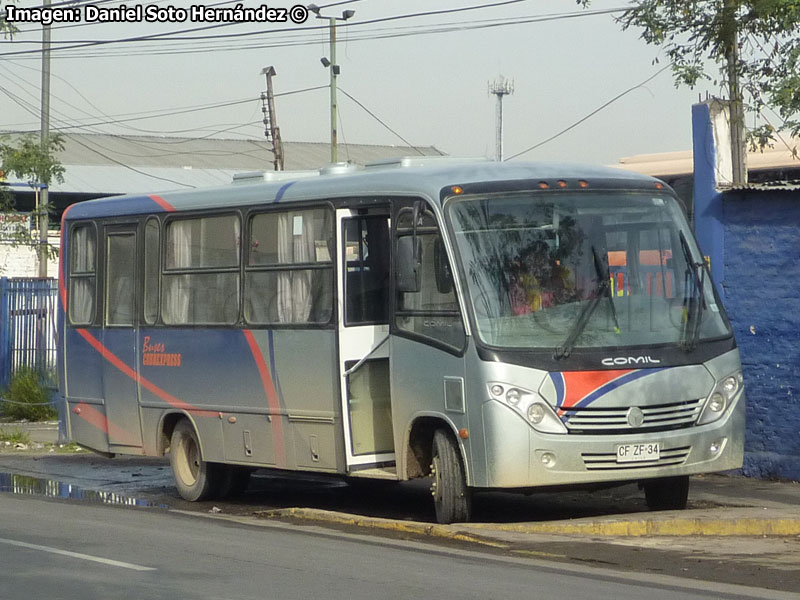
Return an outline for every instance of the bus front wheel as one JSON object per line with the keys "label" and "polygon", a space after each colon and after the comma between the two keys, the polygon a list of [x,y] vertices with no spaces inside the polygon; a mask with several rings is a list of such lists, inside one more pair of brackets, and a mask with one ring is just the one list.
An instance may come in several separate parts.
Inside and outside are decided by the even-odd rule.
{"label": "bus front wheel", "polygon": [[181,497],[188,501],[200,501],[210,498],[214,490],[217,477],[217,465],[203,460],[197,435],[191,423],[185,419],[178,422],[172,434],[170,446],[170,462],[178,491]]}
{"label": "bus front wheel", "polygon": [[443,524],[458,522],[469,522],[471,513],[471,493],[466,484],[465,472],[457,444],[452,435],[442,429],[435,431],[433,439],[431,473],[431,492],[433,496],[437,522]]}
{"label": "bus front wheel", "polygon": [[641,486],[644,488],[646,504],[652,510],[682,510],[686,508],[688,502],[689,480],[689,476],[678,476],[644,481]]}

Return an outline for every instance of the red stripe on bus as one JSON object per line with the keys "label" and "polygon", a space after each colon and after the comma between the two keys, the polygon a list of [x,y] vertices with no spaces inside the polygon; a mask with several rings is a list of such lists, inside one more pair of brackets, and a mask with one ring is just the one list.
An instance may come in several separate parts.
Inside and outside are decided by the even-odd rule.
{"label": "red stripe on bus", "polygon": [[60,249],[59,272],[59,294],[61,299],[62,307],[65,313],[67,309],[67,300],[65,282],[65,249],[66,239],[65,232],[67,231],[65,227],[66,217],[68,213],[74,205],[74,204],[67,207],[62,214],[61,223]]}
{"label": "red stripe on bus", "polygon": [[157,204],[163,209],[168,212],[175,212],[176,210],[174,206],[173,206],[158,195],[151,195],[148,197]]}
{"label": "red stripe on bus", "polygon": [[109,438],[113,436],[121,445],[139,446],[140,444],[129,432],[110,422],[104,414],[92,406],[82,402],[72,408],[72,412],[93,426],[104,432]]}
{"label": "red stripe on bus", "polygon": [[257,366],[267,400],[270,412],[273,416],[272,422],[273,430],[273,437],[276,462],[277,466],[286,466],[283,434],[282,425],[282,417],[280,405],[274,384],[265,360],[260,348],[251,331],[243,330],[244,334]]}
{"label": "red stripe on bus", "polygon": [[199,409],[173,396],[137,373],[109,350],[104,345],[85,329],[75,329],[91,346],[101,354],[103,358],[124,374],[172,406],[189,412],[197,416],[214,417],[218,417],[218,412],[207,411]]}

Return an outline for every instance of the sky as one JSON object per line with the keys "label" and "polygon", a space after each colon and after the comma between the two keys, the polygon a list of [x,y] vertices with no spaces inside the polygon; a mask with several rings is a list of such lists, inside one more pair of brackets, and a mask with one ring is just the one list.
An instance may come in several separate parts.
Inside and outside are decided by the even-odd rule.
{"label": "sky", "polygon": [[[640,31],[623,31],[609,10],[625,8],[627,0],[593,0],[588,11],[568,0],[356,0],[319,2],[324,16],[340,16],[345,9],[356,13],[336,27],[339,98],[339,143],[434,146],[453,156],[495,156],[496,98],[488,93],[488,84],[502,76],[514,83],[514,94],[504,97],[504,151],[509,160],[547,160],[615,164],[622,156],[691,149],[690,106],[706,93],[719,94],[717,88],[676,89],[660,50],[639,39]],[[329,71],[319,60],[330,55],[328,22],[310,16],[305,23],[236,23],[181,35],[185,36],[247,35],[214,39],[177,41],[176,31],[222,24],[186,21],[169,23],[152,22],[53,24],[52,31],[51,130],[137,135],[208,136],[264,140],[260,95],[265,89],[264,66],[274,66],[277,120],[284,141],[330,142]],[[21,32],[11,40],[0,40],[0,130],[39,129],[41,26],[37,23],[16,23]],[[199,0],[166,0],[147,2],[95,0],[95,7],[138,6],[189,8]],[[115,40],[161,33],[172,34],[157,40],[64,48],[95,40]],[[235,2],[199,1],[204,7],[263,7],[261,0]],[[370,22],[379,19],[486,5],[482,8]],[[268,7],[291,9],[293,0],[276,0]],[[16,7],[38,7],[41,0],[17,0]],[[52,0],[62,6],[80,6],[84,17],[86,0],[70,3]]]}

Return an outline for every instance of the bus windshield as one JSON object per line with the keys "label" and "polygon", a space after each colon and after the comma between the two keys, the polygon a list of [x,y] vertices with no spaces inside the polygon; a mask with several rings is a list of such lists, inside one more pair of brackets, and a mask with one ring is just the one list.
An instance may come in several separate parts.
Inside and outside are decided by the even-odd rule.
{"label": "bus windshield", "polygon": [[485,344],[499,348],[553,348],[557,357],[568,355],[572,348],[591,348],[665,344],[676,344],[688,351],[700,341],[729,336],[730,328],[717,303],[710,282],[685,218],[675,199],[662,193],[608,191],[514,192],[471,196],[450,200],[447,211],[461,262],[478,335]]}

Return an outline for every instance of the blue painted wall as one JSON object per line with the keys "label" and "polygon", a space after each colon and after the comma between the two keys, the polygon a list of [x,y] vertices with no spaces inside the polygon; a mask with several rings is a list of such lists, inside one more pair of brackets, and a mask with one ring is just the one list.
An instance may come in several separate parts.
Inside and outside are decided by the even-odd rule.
{"label": "blue painted wall", "polygon": [[724,244],[723,207],[722,195],[717,188],[717,150],[709,103],[701,103],[692,107],[693,152],[694,160],[694,227],[699,246],[711,268],[712,278],[717,289],[724,295],[721,285],[724,275]]}
{"label": "blue painted wall", "polygon": [[718,150],[715,145],[716,136],[712,122],[712,107],[720,109],[717,100],[694,105],[692,111],[694,166],[695,233],[703,253],[710,258],[714,281],[723,298],[740,349],[747,397],[747,422],[744,471],[747,476],[800,480],[800,191],[755,189],[720,191],[718,183]]}
{"label": "blue painted wall", "polygon": [[800,192],[760,191],[748,190],[723,193],[724,255],[724,281],[725,303],[741,352],[747,396],[747,425],[744,474],[757,477],[776,477],[800,480]]}

